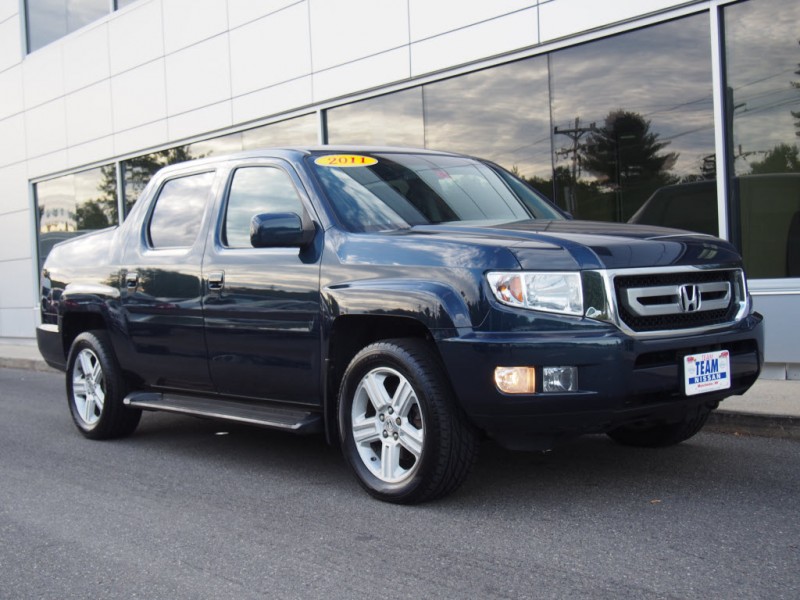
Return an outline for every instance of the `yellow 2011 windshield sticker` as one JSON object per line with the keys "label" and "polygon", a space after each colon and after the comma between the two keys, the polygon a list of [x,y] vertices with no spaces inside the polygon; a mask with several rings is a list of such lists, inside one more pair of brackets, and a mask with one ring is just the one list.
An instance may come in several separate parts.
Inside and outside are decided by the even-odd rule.
{"label": "yellow 2011 windshield sticker", "polygon": [[339,154],[332,154],[319,157],[315,160],[315,164],[328,167],[358,167],[369,166],[377,164],[378,160],[372,157],[359,155]]}

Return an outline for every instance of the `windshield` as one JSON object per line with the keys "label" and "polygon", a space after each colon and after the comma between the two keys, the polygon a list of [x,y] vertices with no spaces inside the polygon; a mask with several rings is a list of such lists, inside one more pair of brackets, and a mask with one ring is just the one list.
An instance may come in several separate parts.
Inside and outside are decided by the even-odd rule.
{"label": "windshield", "polygon": [[348,230],[356,232],[398,230],[420,225],[457,222],[510,222],[535,218],[562,219],[562,215],[551,204],[509,173],[475,160],[463,157],[392,153],[362,154],[315,154],[311,164],[339,219]]}

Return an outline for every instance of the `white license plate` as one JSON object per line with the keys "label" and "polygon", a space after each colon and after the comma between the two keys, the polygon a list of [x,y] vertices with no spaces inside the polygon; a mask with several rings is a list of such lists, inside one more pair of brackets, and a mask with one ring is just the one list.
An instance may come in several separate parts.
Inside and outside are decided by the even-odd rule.
{"label": "white license plate", "polygon": [[685,394],[689,396],[731,388],[730,355],[727,350],[711,352],[691,355],[684,357],[684,372]]}

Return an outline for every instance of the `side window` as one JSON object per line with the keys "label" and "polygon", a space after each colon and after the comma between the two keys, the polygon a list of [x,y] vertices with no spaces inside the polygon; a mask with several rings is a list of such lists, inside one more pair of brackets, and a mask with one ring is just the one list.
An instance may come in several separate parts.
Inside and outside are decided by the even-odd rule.
{"label": "side window", "polygon": [[214,172],[207,172],[169,180],[165,183],[158,196],[149,225],[149,237],[153,248],[166,248],[191,247],[199,234],[202,219],[214,176]]}
{"label": "side window", "polygon": [[253,216],[265,213],[294,213],[302,216],[304,209],[297,191],[290,177],[286,172],[274,167],[243,167],[235,171],[230,188],[223,232],[223,244],[231,248],[251,248],[250,237],[250,224]]}

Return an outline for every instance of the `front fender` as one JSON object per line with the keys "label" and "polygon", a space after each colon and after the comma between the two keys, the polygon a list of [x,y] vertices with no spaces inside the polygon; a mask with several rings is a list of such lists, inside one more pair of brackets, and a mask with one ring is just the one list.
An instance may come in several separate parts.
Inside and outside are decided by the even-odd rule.
{"label": "front fender", "polygon": [[331,286],[323,289],[323,301],[331,319],[346,315],[390,316],[411,318],[422,323],[437,339],[463,335],[472,331],[473,326],[468,304],[458,292],[445,284],[423,280],[401,279],[403,280],[369,280]]}

